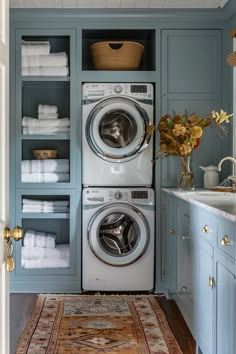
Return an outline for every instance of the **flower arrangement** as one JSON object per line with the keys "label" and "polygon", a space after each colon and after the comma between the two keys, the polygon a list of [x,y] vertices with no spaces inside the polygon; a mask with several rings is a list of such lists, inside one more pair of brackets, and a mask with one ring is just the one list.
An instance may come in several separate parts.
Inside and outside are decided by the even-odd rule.
{"label": "flower arrangement", "polygon": [[148,134],[152,135],[151,134],[158,130],[160,134],[160,155],[175,156],[180,156],[182,157],[191,155],[194,149],[195,149],[199,146],[202,135],[205,128],[211,125],[215,125],[220,131],[220,133],[226,132],[226,127],[222,123],[229,123],[229,119],[233,114],[226,115],[228,114],[222,110],[219,113],[213,110],[209,116],[203,117],[193,114],[188,114],[186,111],[184,115],[174,115],[172,116],[168,114],[164,115],[160,120],[157,126],[151,125],[148,128]]}

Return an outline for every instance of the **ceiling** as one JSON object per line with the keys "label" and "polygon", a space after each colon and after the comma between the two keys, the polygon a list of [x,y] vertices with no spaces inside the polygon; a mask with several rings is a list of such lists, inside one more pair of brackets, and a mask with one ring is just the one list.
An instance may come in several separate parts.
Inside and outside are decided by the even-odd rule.
{"label": "ceiling", "polygon": [[11,8],[145,8],[143,9],[152,8],[170,8],[175,9],[182,8],[191,9],[211,9],[221,7],[221,8],[225,5],[228,0],[9,0]]}

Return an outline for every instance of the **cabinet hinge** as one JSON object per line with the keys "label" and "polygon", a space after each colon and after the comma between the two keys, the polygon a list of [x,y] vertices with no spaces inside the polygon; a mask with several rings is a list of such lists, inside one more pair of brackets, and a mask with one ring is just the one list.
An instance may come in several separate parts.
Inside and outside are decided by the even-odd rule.
{"label": "cabinet hinge", "polygon": [[209,280],[209,285],[212,289],[215,288],[216,285],[214,277],[211,277],[210,275]]}

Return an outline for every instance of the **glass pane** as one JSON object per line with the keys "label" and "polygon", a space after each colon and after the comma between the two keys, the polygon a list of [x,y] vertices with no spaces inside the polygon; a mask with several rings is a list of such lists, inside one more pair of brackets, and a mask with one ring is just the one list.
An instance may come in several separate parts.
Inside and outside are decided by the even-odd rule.
{"label": "glass pane", "polygon": [[103,219],[99,228],[99,242],[100,246],[104,251],[110,255],[117,256],[125,256],[133,251],[136,247],[140,239],[140,235],[139,228],[136,222],[129,215],[121,213],[112,213],[107,216]]}
{"label": "glass pane", "polygon": [[113,148],[123,148],[129,145],[134,139],[137,133],[137,124],[135,118],[125,111],[121,110],[112,110],[105,114],[101,120],[99,126],[99,133],[101,138],[105,144]]}
{"label": "glass pane", "polygon": [[1,201],[0,206],[0,218],[1,220],[5,220],[5,215],[3,215],[5,208],[5,186],[4,188],[5,174],[6,169],[5,166],[5,132],[6,134],[4,122],[5,113],[5,70],[4,66],[0,64],[0,130],[1,134],[0,139],[0,188]]}

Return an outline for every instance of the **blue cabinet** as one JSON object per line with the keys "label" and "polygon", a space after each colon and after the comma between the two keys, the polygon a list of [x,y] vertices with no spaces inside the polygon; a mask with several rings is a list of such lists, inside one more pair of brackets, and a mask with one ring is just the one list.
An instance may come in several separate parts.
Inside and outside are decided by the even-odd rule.
{"label": "blue cabinet", "polygon": [[194,207],[194,213],[195,235],[197,242],[197,264],[196,268],[197,280],[197,306],[198,310],[197,315],[198,328],[197,341],[199,350],[204,354],[220,354],[225,353],[230,354],[234,354],[236,349],[235,345],[236,311],[236,278],[235,255],[235,244],[234,240],[235,234],[235,223],[223,218],[218,217],[212,213],[206,212],[204,208]]}
{"label": "blue cabinet", "polygon": [[[15,108],[11,112],[11,120],[10,133],[14,143],[11,147],[11,219],[13,224],[17,224],[23,227],[25,234],[23,240],[17,243],[15,249],[16,268],[11,275],[11,292],[81,292],[81,236],[80,197],[81,193],[80,172],[81,157],[76,151],[80,143],[77,135],[79,124],[77,117],[78,110],[76,92],[77,87],[76,76],[76,29],[59,29],[47,28],[35,29],[32,23],[32,28],[21,28],[16,26],[16,31],[12,32],[12,54],[16,59],[12,65],[12,79],[15,83],[15,94],[11,99]],[[49,160],[37,160],[34,155],[33,150],[58,150],[57,159]],[[51,58],[40,57],[22,54],[23,50],[34,52],[42,44],[49,47]],[[61,67],[36,64],[40,60],[52,60],[65,58]],[[39,107],[43,104],[46,113],[42,116]],[[44,246],[51,240],[53,245],[49,247]],[[55,53],[64,53],[57,57]]]}
{"label": "blue cabinet", "polygon": [[166,275],[167,295],[175,300],[183,315],[193,335],[195,336],[195,302],[194,298],[195,290],[195,254],[194,239],[190,227],[190,209],[189,204],[177,198],[175,198],[163,192],[163,199],[165,200],[166,210],[164,242],[166,242]]}
{"label": "blue cabinet", "polygon": [[[221,30],[180,29],[167,29],[162,31],[162,44],[161,49],[162,65],[161,78],[162,86],[161,109],[161,115],[170,114],[184,114],[185,111],[205,116],[213,110],[219,110],[221,106],[221,56],[216,54],[221,52]],[[221,157],[221,143],[219,139],[217,131],[213,129],[205,129],[200,146],[193,152],[192,161],[192,168],[194,175],[194,182],[196,187],[203,186],[203,176],[201,171],[198,166],[201,165],[206,166],[210,164],[217,164]],[[162,187],[176,187],[176,171],[179,167],[179,159],[175,157],[171,157],[162,160]]]}

